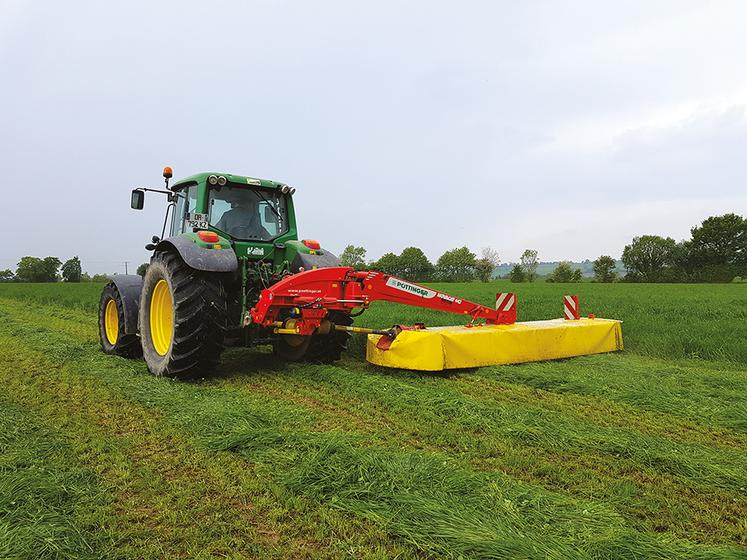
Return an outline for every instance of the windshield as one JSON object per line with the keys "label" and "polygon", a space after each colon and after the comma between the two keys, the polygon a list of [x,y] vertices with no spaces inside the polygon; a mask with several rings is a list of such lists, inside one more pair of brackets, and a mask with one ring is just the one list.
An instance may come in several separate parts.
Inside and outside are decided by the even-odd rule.
{"label": "windshield", "polygon": [[255,189],[228,185],[223,187],[211,187],[209,193],[209,223],[215,228],[238,240],[248,240],[269,241],[288,231],[286,212],[285,197],[276,191],[269,189]]}

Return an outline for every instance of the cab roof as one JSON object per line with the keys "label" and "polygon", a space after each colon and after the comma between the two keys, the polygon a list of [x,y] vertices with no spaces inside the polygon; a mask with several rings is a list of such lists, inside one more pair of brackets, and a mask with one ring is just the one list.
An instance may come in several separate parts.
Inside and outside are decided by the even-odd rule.
{"label": "cab roof", "polygon": [[170,188],[174,190],[186,184],[204,183],[210,175],[222,176],[226,177],[227,181],[230,183],[253,186],[259,186],[267,188],[277,188],[282,187],[285,183],[265,179],[220,172],[206,172],[196,174],[180,179],[172,184]]}

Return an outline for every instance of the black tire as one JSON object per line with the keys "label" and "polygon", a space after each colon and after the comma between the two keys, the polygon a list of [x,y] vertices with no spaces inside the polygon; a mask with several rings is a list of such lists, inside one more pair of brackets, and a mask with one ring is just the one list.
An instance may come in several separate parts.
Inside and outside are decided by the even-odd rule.
{"label": "black tire", "polygon": [[273,349],[274,355],[284,360],[295,362],[303,360],[310,345],[312,336],[288,335],[280,335],[273,343]]}
{"label": "black tire", "polygon": [[[98,316],[99,324],[99,338],[102,351],[107,354],[128,358],[138,358],[142,355],[142,351],[139,337],[135,334],[125,334],[125,320],[124,309],[121,296],[114,283],[110,282],[104,288],[101,293]],[[110,317],[110,330],[107,334],[107,309],[116,309],[116,325],[112,325]]]}
{"label": "black tire", "polygon": [[[150,372],[157,376],[187,378],[209,374],[217,364],[224,346],[224,340],[228,325],[227,299],[221,274],[197,271],[186,265],[180,256],[173,252],[158,252],[152,258],[144,278],[140,302],[139,326],[144,358]],[[151,306],[154,291],[161,280],[166,283],[171,300],[173,323],[170,340],[164,353],[157,352],[151,329]]]}
{"label": "black tire", "polygon": [[[347,348],[348,342],[351,337],[350,333],[343,331],[334,331],[329,334],[312,336],[307,350],[303,358],[304,361],[315,363],[332,363],[340,359],[341,355]],[[331,311],[327,317],[333,324],[348,326],[352,325],[353,320],[349,315],[339,312]]]}

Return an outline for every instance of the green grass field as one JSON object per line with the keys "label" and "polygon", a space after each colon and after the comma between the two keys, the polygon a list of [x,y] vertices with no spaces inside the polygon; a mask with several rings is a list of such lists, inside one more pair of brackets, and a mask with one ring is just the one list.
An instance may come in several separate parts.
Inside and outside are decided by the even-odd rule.
{"label": "green grass field", "polygon": [[[439,285],[450,293],[490,305],[496,291],[518,291],[520,320],[560,317],[562,293],[579,293],[583,313],[622,319],[626,350],[622,353],[524,365],[493,367],[436,375],[378,368],[364,362],[362,338],[355,341],[348,356],[335,366],[283,365],[266,350],[229,349],[216,376],[195,383],[152,378],[143,363],[103,355],[97,347],[96,310],[100,285],[0,285],[0,558],[551,558],[616,559],[747,558],[747,289],[744,285],[512,284],[510,283]],[[382,303],[367,311],[355,324],[382,327],[397,323],[457,324],[462,318]]]}

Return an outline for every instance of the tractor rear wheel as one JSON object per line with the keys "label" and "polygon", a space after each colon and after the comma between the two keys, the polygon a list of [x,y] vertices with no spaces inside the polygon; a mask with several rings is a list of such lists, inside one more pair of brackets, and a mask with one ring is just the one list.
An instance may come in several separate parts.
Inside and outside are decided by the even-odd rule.
{"label": "tractor rear wheel", "polygon": [[227,299],[223,282],[218,274],[198,271],[186,265],[178,254],[171,252],[158,252],[153,257],[145,275],[141,294],[139,322],[143,353],[148,368],[154,375],[185,378],[206,374],[217,364],[224,345],[224,339],[228,324]]}
{"label": "tractor rear wheel", "polygon": [[101,295],[99,307],[99,337],[102,350],[108,354],[129,358],[139,358],[142,354],[140,341],[136,334],[126,334],[124,309],[121,296],[114,283],[110,282],[104,288]]}

